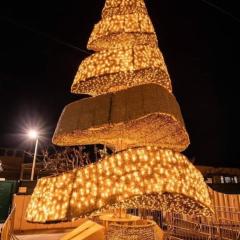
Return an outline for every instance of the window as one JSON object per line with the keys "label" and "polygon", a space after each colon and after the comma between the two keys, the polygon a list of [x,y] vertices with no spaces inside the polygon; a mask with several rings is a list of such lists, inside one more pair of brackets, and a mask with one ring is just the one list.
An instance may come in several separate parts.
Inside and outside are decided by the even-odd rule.
{"label": "window", "polygon": [[7,156],[13,156],[14,152],[13,150],[8,150],[7,152]]}
{"label": "window", "polygon": [[231,183],[232,181],[231,182],[231,177],[227,177],[229,176],[225,177],[225,183]]}
{"label": "window", "polygon": [[16,157],[23,157],[23,152],[21,151],[17,151],[16,153]]}
{"label": "window", "polygon": [[213,183],[213,179],[211,177],[207,177],[206,179],[206,183],[211,183],[209,184]]}
{"label": "window", "polygon": [[0,149],[0,156],[4,156],[5,154],[5,149]]}
{"label": "window", "polygon": [[222,178],[219,176],[213,176],[213,183],[217,184],[222,183]]}
{"label": "window", "polygon": [[234,183],[238,183],[238,177],[236,176],[234,176]]}
{"label": "window", "polygon": [[225,177],[221,176],[221,181],[222,185],[224,182],[224,178]]}

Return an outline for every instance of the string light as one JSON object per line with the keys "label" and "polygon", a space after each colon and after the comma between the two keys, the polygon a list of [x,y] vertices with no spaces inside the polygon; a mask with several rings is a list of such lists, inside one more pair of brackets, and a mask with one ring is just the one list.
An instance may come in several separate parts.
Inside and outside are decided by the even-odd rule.
{"label": "string light", "polygon": [[102,17],[109,17],[113,16],[130,14],[135,13],[139,13],[148,14],[147,11],[144,1],[145,0],[106,0],[104,8],[102,13]]}
{"label": "string light", "polygon": [[157,38],[155,33],[154,28],[148,15],[147,10],[145,6],[144,1],[112,1],[114,0],[109,1],[107,0],[104,8],[102,14],[102,18],[98,24],[96,24],[88,42],[88,48],[95,51],[99,51],[122,45],[126,46],[127,45],[131,46],[138,45],[148,45],[157,46]]}
{"label": "string light", "polygon": [[103,19],[97,24],[96,24],[92,33],[89,40],[87,48],[96,51],[100,51],[114,47],[121,47],[121,45],[125,45],[132,46],[136,44],[145,45],[149,45],[153,47],[157,47],[157,40],[155,32],[152,24],[148,16],[143,14],[135,13],[136,14],[120,15],[114,16]]}
{"label": "string light", "polygon": [[[98,162],[55,177],[47,177],[39,180],[27,209],[26,220],[34,222],[44,222],[64,220],[69,220],[94,213],[117,208],[137,208],[153,210],[164,210],[197,215],[209,215],[213,212],[207,187],[201,174],[183,155],[177,152],[183,150],[189,145],[189,140],[177,102],[172,93],[171,81],[161,52],[158,47],[156,35],[143,0],[106,0],[101,19],[94,29],[88,43],[88,48],[97,52],[84,60],[78,70],[71,88],[72,93],[85,93],[95,96],[104,94],[106,95],[81,100],[66,107],[61,117],[52,142],[61,145],[96,144],[103,143],[121,151]],[[138,87],[143,90],[137,92]],[[149,87],[151,91],[146,91]]]}
{"label": "string light", "polygon": [[85,99],[72,103],[65,107],[57,126],[53,139],[54,144],[65,146],[93,144],[105,144],[114,151],[118,151],[133,147],[144,146],[158,146],[164,148],[168,148],[177,151],[182,151],[186,149],[189,144],[189,138],[186,130],[184,124],[179,106],[174,96],[168,92],[165,88],[155,84],[148,84],[135,87],[122,91],[117,94],[109,94]]}
{"label": "string light", "polygon": [[54,220],[65,220],[66,218],[69,203],[72,190],[73,180],[74,175],[72,171],[71,173],[65,173],[58,176],[53,177],[49,177],[43,178],[37,182],[37,184],[31,197],[31,200],[28,205],[27,210],[27,220],[37,222],[44,222]]}
{"label": "string light", "polygon": [[201,174],[187,159],[184,155],[170,150],[153,147],[145,147],[126,150],[105,158],[99,162],[56,177],[46,177],[39,180],[32,196],[30,204],[27,210],[27,220],[37,222],[42,222],[53,221],[63,219],[71,219],[89,214],[116,208],[140,208],[154,210],[171,210],[176,212],[192,214],[202,214],[207,215],[211,214],[211,204],[207,187]]}
{"label": "string light", "polygon": [[158,48],[147,45],[137,45],[132,47],[122,46],[118,48],[113,48],[96,53],[83,60],[76,75],[71,90],[74,93],[86,93],[94,96],[110,92],[114,92],[143,84],[154,83],[164,87],[170,92],[172,91],[171,82],[169,76],[162,54]]}
{"label": "string light", "polygon": [[111,92],[115,92],[135,86],[150,83],[154,83],[164,87],[171,93],[172,92],[171,81],[161,52],[158,46],[156,34],[154,28],[148,15],[144,0],[107,0],[102,13],[102,18],[98,24],[96,24],[88,42],[88,48],[98,52],[85,59],[81,64],[74,79],[71,89],[72,93],[85,93],[95,96]]}
{"label": "string light", "polygon": [[154,240],[155,238],[155,231],[154,227],[156,226],[156,223],[152,221],[143,220],[142,219],[141,224],[137,225],[136,224],[132,225],[126,225],[114,223],[110,224],[107,234],[108,235],[108,239],[112,240],[116,239],[120,239],[125,240],[125,239],[130,240]]}

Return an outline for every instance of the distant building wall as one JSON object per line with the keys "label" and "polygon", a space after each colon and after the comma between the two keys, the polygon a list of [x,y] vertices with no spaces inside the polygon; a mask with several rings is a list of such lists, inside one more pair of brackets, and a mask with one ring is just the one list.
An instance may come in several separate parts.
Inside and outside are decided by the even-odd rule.
{"label": "distant building wall", "polygon": [[24,161],[24,152],[20,150],[17,150],[0,148],[0,159],[2,163],[3,172],[2,170],[0,173],[0,178],[5,178],[8,180],[18,180],[20,176],[21,170],[21,166]]}
{"label": "distant building wall", "polygon": [[201,166],[196,166],[201,172],[203,174],[205,181],[209,186],[209,187],[218,192],[220,192],[228,194],[240,194],[240,169],[238,168],[227,168],[221,167]]}
{"label": "distant building wall", "polygon": [[240,168],[232,168],[220,167],[202,166],[196,166],[201,172],[204,176],[204,177],[213,176],[235,176],[239,178],[239,183],[240,181]]}

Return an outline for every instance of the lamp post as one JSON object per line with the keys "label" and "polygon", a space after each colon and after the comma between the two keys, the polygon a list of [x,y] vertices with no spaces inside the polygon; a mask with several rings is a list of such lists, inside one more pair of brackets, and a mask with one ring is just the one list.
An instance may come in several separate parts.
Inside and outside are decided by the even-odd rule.
{"label": "lamp post", "polygon": [[3,171],[2,162],[0,159],[0,172],[2,172]]}
{"label": "lamp post", "polygon": [[34,178],[34,174],[36,162],[37,149],[38,147],[39,135],[37,131],[35,130],[30,130],[28,133],[29,138],[34,139],[36,139],[35,146],[33,161],[32,165],[31,176],[31,180],[32,182]]}

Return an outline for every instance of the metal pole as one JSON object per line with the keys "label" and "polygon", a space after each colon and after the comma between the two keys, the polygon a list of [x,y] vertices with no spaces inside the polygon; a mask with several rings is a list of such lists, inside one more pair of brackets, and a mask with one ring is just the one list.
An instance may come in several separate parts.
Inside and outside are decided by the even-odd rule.
{"label": "metal pole", "polygon": [[36,159],[38,144],[38,138],[36,138],[36,141],[35,148],[33,161],[31,175],[31,181],[33,181],[34,177],[34,172],[36,163]]}

